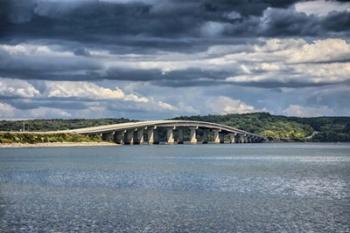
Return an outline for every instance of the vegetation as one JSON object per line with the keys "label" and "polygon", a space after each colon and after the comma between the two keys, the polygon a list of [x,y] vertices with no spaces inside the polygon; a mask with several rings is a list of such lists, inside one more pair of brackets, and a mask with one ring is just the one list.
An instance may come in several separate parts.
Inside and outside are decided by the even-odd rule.
{"label": "vegetation", "polygon": [[41,119],[32,120],[14,121],[5,121],[7,120],[0,121],[0,131],[22,131],[23,129],[26,131],[50,131],[63,130],[80,128],[98,126],[102,125],[113,124],[129,122],[134,121],[127,119],[123,118],[115,119],[108,118],[104,119],[47,119],[49,120]]}
{"label": "vegetation", "polygon": [[[305,141],[328,142],[350,142],[350,117],[324,117],[306,118],[278,116],[267,113],[250,113],[248,114],[238,114],[218,115],[177,117],[176,119],[195,120],[213,122],[227,125],[265,136],[271,140],[278,141]],[[123,123],[133,121],[125,118],[119,119],[75,119],[65,120],[61,119],[45,120],[6,121],[0,121],[0,131],[18,131],[22,129],[24,123],[26,131],[47,131],[71,129],[109,124]],[[40,135],[36,134],[30,135],[18,134],[8,134],[4,133],[0,135],[0,142],[4,142],[15,141],[32,143],[46,141],[50,142],[69,141],[76,142],[94,140],[102,140],[99,138],[92,138],[85,136],[70,134],[62,134]]]}
{"label": "vegetation", "polygon": [[306,141],[329,142],[350,142],[350,117],[327,117],[305,118],[278,116],[267,113],[251,113],[247,114],[239,114],[217,115],[200,116],[180,117],[174,119],[195,120],[205,121],[224,124],[251,132],[265,136],[271,140],[280,141]]}
{"label": "vegetation", "polygon": [[38,143],[59,142],[100,142],[102,141],[101,137],[95,136],[88,136],[77,134],[58,133],[56,134],[45,134],[23,133],[0,133],[0,143],[26,143],[33,144]]}

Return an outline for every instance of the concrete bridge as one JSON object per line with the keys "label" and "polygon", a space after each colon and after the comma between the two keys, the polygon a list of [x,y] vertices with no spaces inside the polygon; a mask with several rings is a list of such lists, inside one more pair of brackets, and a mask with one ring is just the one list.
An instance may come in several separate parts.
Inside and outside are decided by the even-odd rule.
{"label": "concrete bridge", "polygon": [[101,135],[104,141],[113,141],[119,144],[156,144],[160,143],[175,144],[181,144],[185,143],[185,136],[188,135],[188,142],[192,144],[203,143],[258,143],[266,141],[264,137],[225,125],[199,121],[177,120],[157,120],[153,121],[134,122],[115,124],[100,126],[61,131],[61,132],[74,133],[89,135]]}

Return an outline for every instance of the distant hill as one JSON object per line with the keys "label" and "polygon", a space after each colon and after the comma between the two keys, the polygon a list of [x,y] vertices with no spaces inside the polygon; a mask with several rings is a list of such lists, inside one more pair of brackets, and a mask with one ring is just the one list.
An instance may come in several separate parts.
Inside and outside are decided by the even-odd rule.
{"label": "distant hill", "polygon": [[[350,142],[350,117],[321,117],[307,118],[291,117],[272,115],[268,113],[250,113],[246,114],[211,115],[203,116],[184,116],[173,118],[175,119],[194,120],[205,121],[229,125],[234,127],[265,136],[271,140],[280,141],[304,141],[327,142]],[[115,119],[109,118],[107,119],[61,119],[39,120],[11,121],[0,121],[0,131],[20,131],[23,127],[24,122],[26,131],[45,131],[71,129],[109,124],[112,124],[136,121],[124,118]]]}
{"label": "distant hill", "polygon": [[304,118],[273,115],[264,112],[262,113],[234,114],[218,115],[179,117],[174,119],[195,120],[205,121],[224,124],[242,129],[251,132],[265,136],[271,140],[284,141],[304,141],[327,142],[350,142],[350,117],[322,117]]}

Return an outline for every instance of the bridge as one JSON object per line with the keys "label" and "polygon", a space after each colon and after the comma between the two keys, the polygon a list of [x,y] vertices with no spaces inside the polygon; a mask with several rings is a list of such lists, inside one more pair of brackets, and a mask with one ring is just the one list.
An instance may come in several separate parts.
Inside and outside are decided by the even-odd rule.
{"label": "bridge", "polygon": [[[192,144],[203,143],[258,143],[266,141],[265,137],[225,125],[200,121],[178,120],[156,120],[154,121],[150,121],[132,122],[99,126],[76,129],[71,130],[57,131],[55,132],[74,133],[89,135],[97,135],[102,136],[102,139],[108,141],[113,141],[119,144],[157,144],[161,143],[172,144],[181,144],[188,142]],[[186,141],[185,141],[187,135],[187,141]]]}

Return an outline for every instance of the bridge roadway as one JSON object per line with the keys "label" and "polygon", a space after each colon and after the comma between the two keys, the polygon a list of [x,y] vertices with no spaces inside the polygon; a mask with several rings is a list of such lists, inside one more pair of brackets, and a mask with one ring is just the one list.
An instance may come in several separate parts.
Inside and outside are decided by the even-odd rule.
{"label": "bridge roadway", "polygon": [[[166,138],[165,143],[170,144],[180,144],[184,143],[184,130],[189,131],[189,143],[193,144],[200,143],[223,143],[227,142],[232,143],[258,143],[266,141],[265,137],[225,125],[200,121],[178,120],[156,120],[152,121],[131,122],[99,126],[76,129],[71,130],[55,131],[59,133],[75,133],[89,135],[101,135],[104,140],[113,141],[119,144],[142,144],[146,143],[151,144],[156,144],[160,143],[160,139],[158,129],[162,128],[166,130]],[[198,130],[201,130],[201,135],[198,135]]]}

